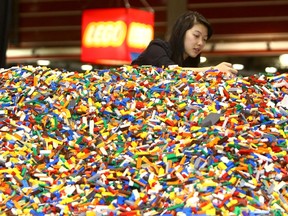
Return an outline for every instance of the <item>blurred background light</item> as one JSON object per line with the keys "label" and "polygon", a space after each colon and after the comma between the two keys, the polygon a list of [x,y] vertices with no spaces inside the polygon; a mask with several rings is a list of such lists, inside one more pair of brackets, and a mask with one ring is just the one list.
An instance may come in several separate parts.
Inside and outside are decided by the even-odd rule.
{"label": "blurred background light", "polygon": [[93,66],[88,64],[85,64],[81,66],[81,70],[85,71],[89,71],[93,69]]}
{"label": "blurred background light", "polygon": [[233,64],[233,68],[237,70],[243,70],[244,69],[244,65],[242,64]]}
{"label": "blurred background light", "polygon": [[200,63],[203,63],[207,61],[207,58],[203,56],[201,56],[200,59]]}
{"label": "blurred background light", "polygon": [[50,61],[48,60],[37,60],[37,65],[42,66],[46,66],[50,65]]}
{"label": "blurred background light", "polygon": [[265,70],[265,72],[270,73],[276,73],[277,72],[277,68],[273,67],[266,67]]}
{"label": "blurred background light", "polygon": [[282,67],[287,67],[288,65],[288,54],[283,54],[279,56],[279,60]]}

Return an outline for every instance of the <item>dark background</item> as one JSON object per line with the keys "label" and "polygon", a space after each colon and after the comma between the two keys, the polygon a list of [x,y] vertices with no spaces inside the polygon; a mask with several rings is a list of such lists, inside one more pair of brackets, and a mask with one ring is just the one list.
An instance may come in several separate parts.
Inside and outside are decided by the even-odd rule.
{"label": "dark background", "polygon": [[[288,53],[288,0],[165,0],[147,0],[148,5],[153,8],[155,15],[155,38],[165,38],[171,25],[178,15],[185,10],[196,10],[203,14],[212,23],[214,34],[202,55],[208,59],[205,64],[212,65],[225,61],[244,64],[246,72],[261,72],[268,66],[274,66],[280,71],[288,71],[288,69],[279,64],[279,54]],[[2,57],[6,42],[8,48],[7,57],[5,61],[7,67],[19,64],[34,64],[39,59],[49,59],[52,64],[48,67],[61,67],[71,70],[79,70],[81,64],[80,60],[81,32],[81,18],[83,9],[125,7],[125,2],[130,4],[131,8],[148,9],[145,1],[135,0],[126,1],[120,0],[1,0],[1,25],[10,27],[8,31],[1,27],[1,47]],[[18,51],[26,52],[26,54],[14,54]],[[223,49],[225,43],[228,49]],[[10,37],[5,37],[6,32]],[[94,67],[102,67],[100,64]],[[263,45],[258,47],[258,43]]]}

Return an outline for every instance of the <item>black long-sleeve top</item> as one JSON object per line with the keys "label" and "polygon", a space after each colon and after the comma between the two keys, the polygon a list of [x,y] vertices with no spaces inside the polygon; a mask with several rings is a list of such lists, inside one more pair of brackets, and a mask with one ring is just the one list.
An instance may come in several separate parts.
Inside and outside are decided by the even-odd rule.
{"label": "black long-sleeve top", "polygon": [[195,65],[195,60],[194,60],[190,57],[184,60],[183,65],[180,65],[176,63],[171,59],[172,57],[172,50],[168,42],[164,41],[160,39],[155,39],[151,41],[147,47],[136,59],[132,61],[131,65],[150,65],[158,67],[162,67],[162,66],[166,67],[170,65],[178,65],[184,67],[193,67],[198,65]]}
{"label": "black long-sleeve top", "polygon": [[169,45],[169,43],[160,39],[153,39],[149,44],[145,50],[134,60],[133,60],[131,64],[134,65],[150,65],[158,67],[166,66],[171,65],[175,65],[175,64],[171,59],[172,55],[172,51]]}

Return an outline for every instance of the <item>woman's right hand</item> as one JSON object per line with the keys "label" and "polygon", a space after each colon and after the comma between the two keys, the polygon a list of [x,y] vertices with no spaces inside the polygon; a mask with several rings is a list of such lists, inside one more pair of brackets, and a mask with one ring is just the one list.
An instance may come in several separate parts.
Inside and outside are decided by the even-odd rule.
{"label": "woman's right hand", "polygon": [[233,76],[237,75],[238,71],[237,70],[233,68],[232,64],[227,62],[223,62],[219,64],[214,67],[216,69],[220,71],[221,72],[225,73],[227,76],[228,77],[235,77]]}

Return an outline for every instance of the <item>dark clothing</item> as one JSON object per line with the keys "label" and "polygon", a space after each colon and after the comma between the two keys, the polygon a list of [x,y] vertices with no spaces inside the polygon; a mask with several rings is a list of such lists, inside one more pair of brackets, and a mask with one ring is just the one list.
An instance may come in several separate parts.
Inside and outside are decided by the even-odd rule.
{"label": "dark clothing", "polygon": [[158,67],[162,67],[162,66],[166,67],[170,65],[178,65],[182,67],[197,67],[199,63],[200,58],[200,54],[198,57],[194,58],[189,57],[184,60],[182,65],[175,63],[172,59],[172,51],[171,47],[169,43],[160,39],[155,39],[151,41],[147,47],[136,59],[132,61],[131,65],[150,65]]}
{"label": "dark clothing", "polygon": [[172,51],[168,42],[164,41],[160,39],[155,39],[150,42],[148,46],[137,58],[138,59],[133,60],[131,64],[134,65],[150,65],[158,67],[162,67],[162,66],[166,67],[169,65],[175,65],[176,63],[171,60],[172,55]]}

